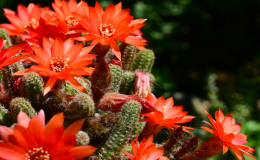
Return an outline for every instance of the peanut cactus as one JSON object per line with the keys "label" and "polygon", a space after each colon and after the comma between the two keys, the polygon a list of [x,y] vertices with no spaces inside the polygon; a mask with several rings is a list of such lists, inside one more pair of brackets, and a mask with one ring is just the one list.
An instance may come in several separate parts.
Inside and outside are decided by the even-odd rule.
{"label": "peanut cactus", "polygon": [[151,72],[151,70],[153,66],[155,58],[154,52],[151,50],[142,50],[141,52],[140,50],[135,60],[135,63],[133,68],[134,72],[136,70],[138,70],[146,72]]}
{"label": "peanut cactus", "polygon": [[9,126],[12,124],[11,115],[10,113],[4,106],[0,105],[0,125],[4,125]]}
{"label": "peanut cactus", "polygon": [[21,89],[21,96],[22,96],[28,99],[38,112],[42,107],[44,102],[43,91],[43,81],[41,77],[36,73],[34,72],[30,72],[23,76],[22,80]]}
{"label": "peanut cactus", "polygon": [[128,45],[124,43],[123,42],[120,46],[120,49],[122,53],[122,69],[126,71],[133,71],[134,67],[134,63],[137,53],[137,47],[134,45]]}
{"label": "peanut cactus", "polygon": [[112,132],[110,134],[103,146],[101,146],[99,150],[95,154],[102,159],[107,159],[107,160],[111,159],[116,159],[116,158],[129,139],[132,132],[138,121],[139,116],[141,109],[141,104],[138,102],[130,100],[131,101],[126,102],[122,108],[122,111],[118,121],[117,122],[114,127]]}
{"label": "peanut cactus", "polygon": [[109,66],[111,74],[111,83],[109,87],[109,92],[118,92],[119,90],[120,85],[123,72],[122,68],[120,66],[112,64],[109,64]]}
{"label": "peanut cactus", "polygon": [[11,116],[14,122],[17,122],[17,115],[18,115],[20,111],[21,111],[25,112],[31,119],[34,116],[36,116],[36,112],[34,108],[32,106],[30,102],[24,98],[18,97],[13,99],[12,99],[10,103],[9,109],[10,109]]}

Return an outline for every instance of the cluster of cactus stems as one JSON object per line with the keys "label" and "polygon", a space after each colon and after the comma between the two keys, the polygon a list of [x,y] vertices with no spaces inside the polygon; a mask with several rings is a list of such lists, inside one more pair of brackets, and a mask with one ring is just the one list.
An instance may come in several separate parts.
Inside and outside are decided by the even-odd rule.
{"label": "cluster of cactus stems", "polygon": [[[64,112],[64,126],[67,127],[77,120],[84,119],[84,124],[81,130],[76,135],[76,146],[86,145],[89,144],[98,148],[96,152],[86,159],[109,160],[125,160],[130,159],[120,151],[125,150],[131,153],[138,154],[130,148],[131,139],[138,141],[137,136],[146,131],[145,125],[147,122],[143,121],[145,114],[156,111],[154,104],[145,97],[153,92],[156,80],[151,72],[155,59],[154,51],[147,49],[138,50],[138,46],[129,44],[122,42],[119,47],[122,57],[121,61],[116,59],[114,55],[106,56],[111,53],[110,47],[97,44],[92,51],[97,56],[93,64],[94,70],[90,76],[79,76],[74,78],[85,88],[83,92],[77,90],[68,82],[64,80],[57,80],[51,91],[46,94],[44,92],[44,87],[47,82],[46,77],[42,76],[35,72],[29,72],[22,76],[13,76],[14,73],[25,69],[31,65],[24,61],[19,61],[4,67],[0,74],[1,79],[0,90],[0,124],[9,127],[13,127],[17,122],[17,115],[21,110],[31,118],[37,115],[42,108],[46,114],[47,122],[54,115],[60,112]],[[170,134],[169,139],[162,144],[156,144],[164,149],[164,156],[172,160],[203,159],[214,155],[222,150],[222,144],[214,144],[221,142],[216,137],[209,140],[212,143],[206,142],[198,148],[198,136],[188,136],[184,135],[184,129],[180,126],[174,126],[174,128],[169,128]],[[5,29],[0,29],[0,37],[7,41],[4,48],[12,47],[13,43],[18,44],[22,42],[18,36],[9,36]],[[84,43],[85,47],[91,45],[88,43]]]}

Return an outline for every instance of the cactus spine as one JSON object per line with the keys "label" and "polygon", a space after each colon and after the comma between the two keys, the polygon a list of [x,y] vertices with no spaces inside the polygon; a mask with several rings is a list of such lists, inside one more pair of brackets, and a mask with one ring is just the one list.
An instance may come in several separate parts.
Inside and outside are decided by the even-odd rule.
{"label": "cactus spine", "polygon": [[122,94],[126,94],[130,95],[134,93],[134,92],[135,76],[133,72],[127,72],[129,71],[125,72],[124,71],[122,78],[119,92]]}
{"label": "cactus spine", "polygon": [[154,52],[151,50],[142,50],[141,52],[140,50],[135,60],[134,69],[133,67],[134,71],[137,70],[138,70],[146,72],[151,72],[151,70],[153,66],[155,58]]}
{"label": "cactus spine", "polygon": [[21,96],[25,97],[25,98],[29,99],[29,100],[34,107],[36,107],[36,111],[37,109],[39,111],[42,107],[44,99],[43,96],[43,82],[42,78],[37,74],[39,73],[31,72],[23,76],[21,88]]}
{"label": "cactus spine", "polygon": [[8,126],[12,125],[11,117],[10,113],[4,106],[0,105],[0,125],[4,125]]}
{"label": "cactus spine", "polygon": [[109,65],[109,66],[111,74],[111,83],[109,89],[110,92],[118,92],[120,85],[123,72],[122,68],[120,66],[112,64]]}
{"label": "cactus spine", "polygon": [[102,159],[109,160],[116,159],[122,149],[128,141],[133,130],[135,126],[138,121],[141,109],[141,104],[138,102],[131,100],[129,101],[128,101],[123,105],[121,114],[119,118],[108,138],[104,144],[96,153],[96,155]]}
{"label": "cactus spine", "polygon": [[79,131],[76,135],[76,146],[88,145],[90,141],[90,138],[87,133],[83,131]]}
{"label": "cactus spine", "polygon": [[11,116],[14,122],[17,122],[17,116],[21,110],[22,111],[25,112],[31,119],[34,116],[36,116],[36,112],[32,106],[31,106],[30,102],[25,99],[25,98],[18,97],[16,98],[15,98],[11,100],[9,108],[10,108]]}
{"label": "cactus spine", "polygon": [[133,64],[135,63],[133,63],[136,57],[137,47],[136,45],[127,45],[127,47],[125,43],[123,43],[120,45],[120,49],[122,54],[122,66],[123,70],[129,71],[133,71],[133,66],[134,68]]}
{"label": "cactus spine", "polygon": [[64,113],[65,118],[68,123],[73,122],[77,120],[86,118],[94,115],[95,111],[94,101],[93,100],[89,95],[82,93],[78,94],[77,94],[69,104]]}

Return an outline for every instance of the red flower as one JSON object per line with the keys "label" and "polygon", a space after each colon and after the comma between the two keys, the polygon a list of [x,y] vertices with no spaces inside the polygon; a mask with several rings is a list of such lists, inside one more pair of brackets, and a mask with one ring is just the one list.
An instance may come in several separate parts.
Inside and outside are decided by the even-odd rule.
{"label": "red flower", "polygon": [[[191,120],[196,117],[187,115],[188,111],[183,111],[183,106],[173,106],[174,104],[173,98],[169,98],[166,100],[162,97],[161,97],[157,100],[155,96],[151,94],[148,94],[147,98],[146,96],[146,100],[150,101],[154,106],[157,111],[148,113],[143,115],[147,117],[141,121],[147,121],[146,125],[143,131],[140,135],[141,138],[146,137],[147,137],[152,134],[156,135],[160,130],[164,127],[171,129],[175,126],[175,128],[181,126],[178,124],[185,123],[191,121]],[[187,132],[190,132],[186,129],[194,129],[186,126],[182,126],[183,130]]]}
{"label": "red flower", "polygon": [[146,45],[142,38],[138,37],[137,35],[132,33],[137,30],[144,26],[145,19],[141,19],[133,20],[133,16],[129,16],[131,10],[127,9],[122,10],[122,5],[123,4],[119,3],[115,6],[112,4],[107,7],[105,11],[102,8],[98,2],[96,2],[95,8],[89,6],[89,17],[82,18],[83,26],[89,34],[81,37],[75,38],[76,40],[83,41],[88,41],[93,40],[91,44],[93,46],[99,43],[102,45],[110,45],[111,49],[118,59],[121,59],[121,53],[117,44],[116,40],[118,40],[129,44],[142,46]]}
{"label": "red flower", "polygon": [[223,153],[227,152],[229,147],[231,148],[239,160],[244,159],[243,153],[253,158],[255,157],[250,154],[248,154],[255,150],[247,146],[246,146],[242,144],[247,143],[246,138],[247,140],[247,135],[240,133],[241,128],[240,124],[236,123],[235,124],[235,119],[229,114],[224,117],[224,115],[221,109],[220,110],[215,112],[215,116],[216,122],[209,113],[204,109],[211,123],[206,122],[212,129],[203,126],[202,128],[218,137],[221,142],[222,142],[223,148]]}
{"label": "red flower", "polygon": [[39,26],[39,22],[41,15],[41,9],[40,5],[36,5],[32,3],[30,3],[27,8],[24,5],[20,4],[17,6],[18,15],[13,11],[9,9],[5,8],[4,11],[6,13],[4,13],[7,18],[11,23],[12,24],[1,24],[0,27],[7,29],[9,35],[21,35],[26,34],[25,31],[26,30],[30,28],[36,28]]}
{"label": "red flower", "polygon": [[68,0],[70,1],[62,0],[64,1],[59,0],[55,0],[55,3],[52,3],[52,6],[55,11],[56,12],[48,11],[47,11],[49,15],[51,15],[56,19],[51,22],[47,23],[49,24],[56,25],[61,24],[64,28],[65,33],[71,29],[80,28],[80,20],[82,16],[87,16],[89,15],[88,10],[88,4],[82,0],[78,5],[76,0]]}
{"label": "red flower", "polygon": [[122,150],[122,152],[126,155],[132,160],[169,160],[168,158],[163,156],[164,150],[164,148],[160,147],[156,148],[156,144],[154,143],[153,142],[153,136],[151,135],[146,141],[145,137],[141,142],[139,147],[138,144],[138,135],[136,138],[136,145],[133,139],[131,139],[131,143],[134,155],[131,154],[127,152]]}
{"label": "red flower", "polygon": [[[26,56],[22,56],[24,55],[12,57],[13,56],[19,52],[24,46],[25,45],[18,45],[12,46],[3,50],[2,49],[5,45],[7,41],[8,40],[3,41],[3,37],[0,37],[0,67],[6,66],[16,62],[22,59],[28,57]],[[4,70],[4,68],[0,68],[0,70]]]}
{"label": "red flower", "polygon": [[83,48],[83,44],[79,43],[75,45],[73,39],[67,39],[64,43],[61,38],[56,38],[54,42],[44,37],[43,40],[43,48],[39,47],[34,43],[30,43],[30,47],[34,50],[35,55],[31,55],[28,59],[33,62],[39,65],[34,65],[29,68],[21,71],[16,72],[14,75],[23,75],[29,72],[37,72],[43,76],[50,77],[45,87],[44,94],[48,93],[54,85],[57,79],[65,80],[78,90],[84,92],[86,92],[85,88],[72,76],[78,76],[89,75],[93,73],[93,68],[87,67],[86,66],[92,63],[96,55],[88,54],[91,51],[92,47],[87,47]]}
{"label": "red flower", "polygon": [[92,146],[84,146],[74,147],[76,142],[76,138],[75,134],[80,130],[83,124],[84,120],[80,120],[75,122],[71,125],[64,131],[63,123],[64,119],[63,113],[59,113],[53,116],[46,126],[45,125],[44,111],[40,111],[37,117],[36,116],[31,119],[24,113],[20,112],[18,115],[18,124],[14,126],[13,130],[9,128],[4,126],[0,126],[0,136],[4,140],[0,142],[0,159],[7,160],[24,160],[45,159],[58,160],[62,159],[71,160],[79,160],[89,156],[93,154],[96,150],[96,148]]}

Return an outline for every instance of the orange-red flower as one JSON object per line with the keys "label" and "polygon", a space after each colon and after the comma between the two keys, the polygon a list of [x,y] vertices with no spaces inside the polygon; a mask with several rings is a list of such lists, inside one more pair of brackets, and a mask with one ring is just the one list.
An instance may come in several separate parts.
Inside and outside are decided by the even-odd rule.
{"label": "orange-red flower", "polygon": [[59,37],[53,41],[44,37],[43,40],[43,48],[34,43],[30,43],[30,47],[34,50],[35,55],[31,55],[28,59],[33,62],[39,65],[34,65],[29,68],[15,73],[14,75],[23,75],[29,72],[37,72],[43,76],[50,77],[45,87],[44,94],[48,93],[54,85],[58,79],[65,80],[78,90],[84,92],[86,92],[85,88],[72,76],[78,76],[89,75],[93,73],[93,68],[87,67],[86,66],[92,63],[96,55],[88,54],[91,50],[92,46],[83,48],[83,44],[79,43],[74,45],[74,40],[70,38],[63,42]]}
{"label": "orange-red flower", "polygon": [[[16,62],[16,61],[20,61],[19,60],[27,57],[22,55],[20,56],[11,57],[13,56],[19,52],[23,47],[25,45],[18,45],[12,46],[3,50],[2,49],[5,45],[7,41],[6,39],[4,42],[3,37],[0,37],[0,67],[6,66]],[[0,68],[0,70],[5,70],[2,68]]]}
{"label": "orange-red flower", "polygon": [[55,0],[55,3],[52,3],[52,6],[55,11],[56,12],[48,11],[47,12],[48,14],[53,16],[56,19],[51,21],[53,22],[48,22],[48,24],[56,25],[61,24],[64,28],[65,33],[71,29],[80,28],[80,20],[82,16],[87,16],[89,15],[88,10],[88,5],[86,2],[82,1],[77,4],[77,1],[75,0],[68,0],[70,1],[62,0],[64,1],[59,0]]}
{"label": "orange-red flower", "polygon": [[12,23],[10,24],[0,24],[0,27],[7,29],[9,35],[22,35],[26,34],[24,30],[28,30],[30,28],[36,28],[39,26],[39,22],[41,15],[41,9],[40,5],[36,5],[32,3],[30,3],[27,7],[21,4],[19,4],[17,8],[18,14],[18,15],[13,11],[9,9],[5,8],[4,9],[5,14],[6,18]]}
{"label": "orange-red flower", "polygon": [[[191,121],[191,120],[196,117],[187,115],[188,111],[183,111],[183,106],[173,106],[174,104],[173,98],[168,98],[166,101],[163,96],[159,98],[158,97],[158,101],[155,96],[151,94],[147,94],[149,95],[145,98],[152,103],[157,111],[148,113],[146,114],[141,114],[147,117],[141,121],[147,121],[146,125],[143,131],[140,135],[141,138],[146,137],[147,137],[152,134],[156,135],[160,130],[164,127],[171,129],[175,127],[181,126],[178,124],[185,123]],[[189,132],[187,129],[194,129],[186,126],[182,126],[184,131]]]}
{"label": "orange-red flower", "polygon": [[9,128],[4,126],[0,126],[0,136],[4,140],[0,142],[0,159],[5,160],[33,160],[37,159],[46,160],[58,160],[62,159],[71,160],[79,160],[87,157],[93,154],[96,150],[96,148],[92,146],[84,146],[74,147],[76,142],[76,138],[75,134],[80,130],[83,124],[84,120],[80,120],[75,122],[71,125],[64,131],[63,123],[64,119],[63,113],[59,113],[53,116],[45,127],[44,111],[40,111],[39,115],[30,119],[25,113],[21,112],[18,115],[18,123],[20,124],[15,125],[13,130]]}
{"label": "orange-red flower", "polygon": [[247,140],[247,135],[240,133],[241,128],[240,124],[236,123],[235,124],[235,119],[229,114],[225,116],[224,115],[221,109],[220,110],[215,112],[215,116],[216,122],[209,113],[204,109],[211,123],[207,122],[206,122],[212,129],[203,126],[200,128],[202,128],[218,137],[222,142],[223,148],[223,153],[226,153],[230,147],[233,151],[239,160],[244,159],[243,153],[253,158],[255,157],[250,154],[248,154],[255,150],[251,148],[242,144],[247,143],[246,138]]}
{"label": "orange-red flower", "polygon": [[122,152],[126,155],[132,160],[168,160],[168,158],[163,156],[164,150],[164,148],[160,147],[156,148],[156,144],[154,143],[153,142],[153,135],[152,135],[146,139],[144,138],[141,142],[139,147],[138,144],[138,135],[136,138],[136,142],[135,144],[134,139],[131,139],[132,150],[133,150],[134,155],[131,154],[127,152],[122,150]]}
{"label": "orange-red flower", "polygon": [[114,6],[113,4],[109,5],[104,11],[97,1],[95,7],[89,7],[89,17],[82,18],[82,24],[89,34],[81,37],[76,38],[76,40],[83,41],[88,41],[93,40],[91,44],[93,46],[99,43],[102,45],[110,45],[111,49],[118,59],[121,59],[121,53],[117,44],[116,40],[118,40],[129,44],[142,46],[146,45],[142,38],[137,36],[138,35],[131,33],[137,30],[144,26],[145,19],[139,19],[133,20],[133,16],[130,16],[130,10],[126,9],[122,10],[122,6],[121,2]]}

